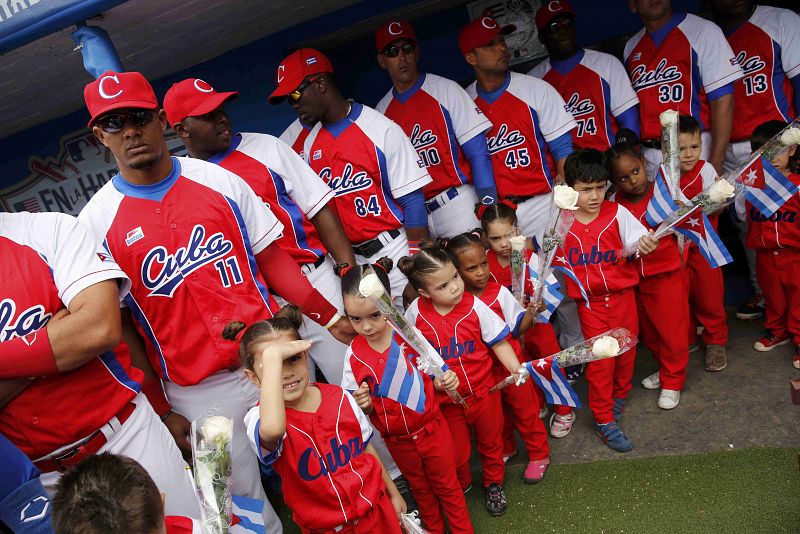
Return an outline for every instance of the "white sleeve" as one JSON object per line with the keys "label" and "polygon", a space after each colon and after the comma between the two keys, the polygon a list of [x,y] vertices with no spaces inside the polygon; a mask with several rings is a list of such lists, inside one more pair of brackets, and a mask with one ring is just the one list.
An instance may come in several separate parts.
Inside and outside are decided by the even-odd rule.
{"label": "white sleeve", "polygon": [[249,241],[254,254],[258,254],[274,241],[279,238],[283,230],[283,225],[243,179],[236,175],[225,170],[221,167],[214,165],[216,171],[225,174],[234,195],[233,199],[239,210],[248,234]]}
{"label": "white sleeve", "polygon": [[647,230],[642,224],[628,209],[623,206],[618,204],[616,218],[618,223],[620,235],[624,248],[628,248],[639,242],[640,238],[648,234]]}
{"label": "white sleeve", "polygon": [[260,418],[259,406],[254,406],[249,409],[244,418],[244,422],[247,429],[247,437],[252,449],[258,457],[259,461],[265,465],[270,465],[276,461],[282,452],[283,445],[286,435],[278,441],[278,445],[274,451],[270,451],[261,445],[259,434]]}
{"label": "white sleeve", "polygon": [[386,110],[391,102],[393,98],[393,94],[391,88],[378,103],[375,108],[380,114],[385,114]]}
{"label": "white sleeve", "polygon": [[602,73],[603,78],[608,82],[610,89],[610,111],[612,115],[616,117],[639,103],[636,93],[633,88],[623,64],[616,58],[610,55],[604,55],[605,60],[606,72]]}
{"label": "white sleeve", "polygon": [[343,373],[341,385],[342,388],[351,393],[356,390],[359,386],[355,378],[351,365],[351,359],[353,355],[352,349],[352,345],[347,348],[344,360]]}
{"label": "white sleeve", "polygon": [[[702,83],[707,94],[739,79],[743,76],[740,66],[734,64],[734,54],[721,29],[713,23],[700,19],[697,23],[699,27],[695,33],[695,38],[692,39],[692,48],[696,51]],[[687,18],[693,17],[687,14]]]}
{"label": "white sleeve", "polygon": [[424,164],[408,138],[400,126],[388,119],[384,118],[387,123],[383,138],[384,142],[381,148],[384,152],[388,177],[392,195],[396,199],[421,188],[432,181]]}
{"label": "white sleeve", "polygon": [[458,143],[462,145],[476,136],[489,130],[492,126],[491,122],[482,113],[477,107],[475,103],[464,90],[456,83],[449,80],[444,80],[441,86],[443,94],[437,96],[449,113]]}
{"label": "white sleeve", "polygon": [[359,423],[364,447],[368,444],[373,435],[373,428],[367,416],[363,412],[351,394],[346,391],[342,391]]}
{"label": "white sleeve", "polygon": [[502,317],[512,333],[517,331],[519,326],[523,319],[526,311],[509,290],[505,287],[501,286],[498,296],[498,300],[500,304],[503,315]]}
{"label": "white sleeve", "polygon": [[543,79],[545,75],[546,75],[550,68],[550,63],[549,58],[546,58],[534,67],[527,73],[528,75],[539,79]]}
{"label": "white sleeve", "polygon": [[536,83],[529,83],[529,97],[525,100],[536,112],[538,119],[538,126],[545,140],[549,142],[569,132],[577,126],[572,114],[566,111],[563,99],[554,87],[545,81],[525,76],[528,82],[534,81]]}
{"label": "white sleeve", "polygon": [[280,134],[279,139],[288,145],[292,147],[303,129],[303,127],[299,120],[300,119],[296,119]]}
{"label": "white sleeve", "polygon": [[778,43],[781,48],[781,60],[784,71],[787,77],[791,78],[800,75],[800,15],[790,10],[780,10],[780,35]]}
{"label": "white sleeve", "polygon": [[504,340],[510,332],[509,328],[503,320],[484,303],[479,299],[475,297],[473,308],[475,311],[480,324],[481,335],[484,342],[490,347]]}
{"label": "white sleeve", "polygon": [[702,186],[703,190],[710,186],[718,179],[718,175],[715,169],[712,164],[706,161],[702,167],[700,172],[702,179]]}
{"label": "white sleeve", "polygon": [[292,199],[309,219],[315,216],[334,196],[333,190],[325,184],[319,176],[286,144],[276,139],[274,143],[276,151],[275,170],[285,182],[289,194]]}

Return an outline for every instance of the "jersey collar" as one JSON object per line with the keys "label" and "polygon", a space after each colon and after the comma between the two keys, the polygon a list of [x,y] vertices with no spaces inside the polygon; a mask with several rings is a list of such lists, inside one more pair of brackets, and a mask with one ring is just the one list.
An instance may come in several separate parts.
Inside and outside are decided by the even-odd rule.
{"label": "jersey collar", "polygon": [[176,157],[171,157],[172,165],[172,169],[168,176],[162,180],[156,183],[148,185],[139,185],[128,182],[119,174],[115,175],[112,179],[112,183],[116,190],[127,196],[160,202],[181,175],[181,167],[180,162]]}
{"label": "jersey collar", "polygon": [[511,79],[511,71],[507,71],[505,77],[503,84],[497,89],[491,92],[486,92],[482,90],[476,81],[476,90],[478,95],[485,101],[489,104],[493,104],[507,89],[510,83]]}
{"label": "jersey collar", "polygon": [[335,139],[346,130],[348,126],[356,121],[360,115],[363,109],[363,105],[352,100],[351,105],[351,111],[343,119],[325,126],[323,126]]}
{"label": "jersey collar", "polygon": [[550,65],[556,72],[562,76],[565,76],[571,72],[582,60],[585,54],[584,49],[580,48],[575,54],[569,58],[564,60],[556,60],[550,59]]}
{"label": "jersey collar", "polygon": [[207,161],[211,163],[218,164],[226,158],[230,154],[237,149],[242,140],[242,136],[241,133],[236,133],[233,137],[230,145],[228,149],[222,152],[216,154],[211,157]]}
{"label": "jersey collar", "polygon": [[392,90],[393,95],[395,99],[404,104],[409,99],[420,89],[424,82],[426,77],[426,73],[419,73],[418,79],[410,88],[402,92],[398,92],[394,87]]}
{"label": "jersey collar", "polygon": [[656,47],[660,47],[663,42],[671,31],[677,27],[686,17],[686,13],[673,13],[669,21],[661,28],[653,32],[648,34]]}

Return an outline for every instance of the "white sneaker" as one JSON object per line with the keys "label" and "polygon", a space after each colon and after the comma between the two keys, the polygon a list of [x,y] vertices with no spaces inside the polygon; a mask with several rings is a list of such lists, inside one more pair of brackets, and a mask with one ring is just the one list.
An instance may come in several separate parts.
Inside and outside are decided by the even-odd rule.
{"label": "white sneaker", "polygon": [[659,373],[658,371],[644,378],[641,383],[644,388],[651,390],[660,389],[660,382]]}
{"label": "white sneaker", "polygon": [[679,404],[681,391],[677,390],[662,389],[658,401],[658,405],[660,409],[669,410],[675,408]]}
{"label": "white sneaker", "polygon": [[576,419],[576,415],[574,410],[568,414],[563,415],[555,413],[551,416],[550,423],[550,433],[553,438],[560,438],[566,436],[570,431]]}

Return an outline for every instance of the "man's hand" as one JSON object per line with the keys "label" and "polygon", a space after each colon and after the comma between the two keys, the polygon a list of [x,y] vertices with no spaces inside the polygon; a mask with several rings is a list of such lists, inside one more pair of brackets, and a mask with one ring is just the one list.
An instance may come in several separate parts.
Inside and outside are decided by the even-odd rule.
{"label": "man's hand", "polygon": [[434,384],[437,389],[442,389],[448,391],[456,391],[459,385],[459,380],[457,376],[453,371],[448,369],[441,377],[434,380]]}
{"label": "man's hand", "polygon": [[359,388],[353,392],[353,396],[359,406],[365,414],[369,414],[373,411],[373,407],[371,399],[370,391],[369,387],[366,382],[362,382]]}
{"label": "man's hand", "polygon": [[188,436],[191,430],[191,422],[183,416],[177,413],[173,412],[166,417],[163,422],[169,431],[187,462],[191,463],[192,457],[191,445],[188,439]]}
{"label": "man's hand", "polygon": [[349,345],[356,335],[356,334],[349,319],[345,317],[341,317],[330,327],[329,331],[333,337],[345,345]]}
{"label": "man's hand", "polygon": [[638,253],[641,257],[649,254],[655,251],[658,246],[658,241],[652,237],[654,233],[653,230],[649,230],[649,235],[642,236],[638,243]]}

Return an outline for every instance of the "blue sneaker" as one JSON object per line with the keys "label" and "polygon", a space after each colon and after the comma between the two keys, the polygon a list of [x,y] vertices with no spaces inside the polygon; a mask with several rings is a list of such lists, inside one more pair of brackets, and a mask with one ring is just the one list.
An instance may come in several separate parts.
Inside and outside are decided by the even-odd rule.
{"label": "blue sneaker", "polygon": [[625,408],[624,403],[625,405],[625,398],[613,398],[613,406],[612,410],[613,416],[615,421],[619,421],[621,418]]}
{"label": "blue sneaker", "polygon": [[612,422],[604,424],[596,424],[596,431],[598,435],[608,447],[618,452],[626,452],[631,450],[633,446],[630,440],[619,427],[616,422]]}

